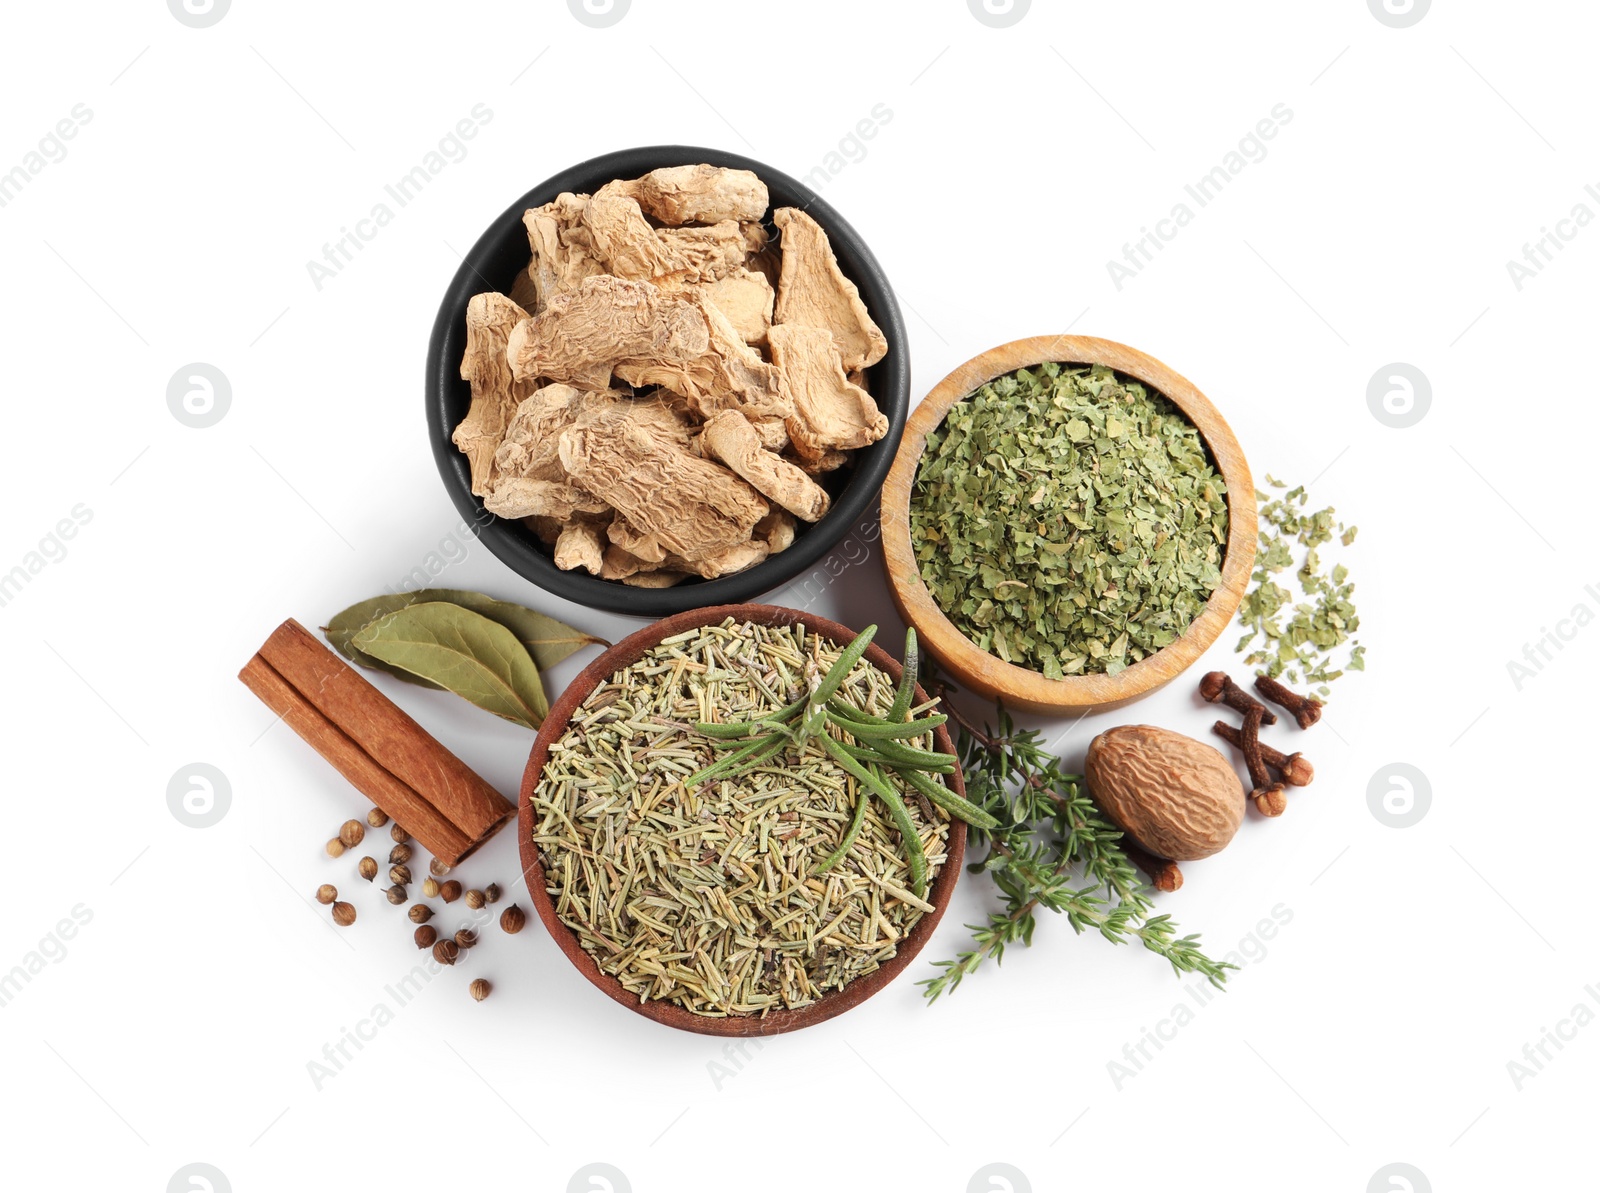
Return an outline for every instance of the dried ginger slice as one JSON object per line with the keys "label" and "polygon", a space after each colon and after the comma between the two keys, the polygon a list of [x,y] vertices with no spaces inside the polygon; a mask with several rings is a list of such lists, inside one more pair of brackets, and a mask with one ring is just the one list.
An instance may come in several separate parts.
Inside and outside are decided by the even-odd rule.
{"label": "dried ginger slice", "polygon": [[777,554],[792,545],[796,536],[796,522],[794,516],[784,509],[775,508],[753,528],[753,538],[766,544],[770,554]]}
{"label": "dried ginger slice", "polygon": [[692,560],[714,555],[749,539],[752,527],[769,511],[768,503],[746,482],[719,465],[706,461],[649,425],[609,412],[568,430],[560,436],[560,460],[575,482],[623,514],[634,527],[655,537],[667,551]]}
{"label": "dried ginger slice", "polygon": [[609,542],[640,561],[659,564],[665,561],[667,554],[666,549],[654,535],[640,530],[629,522],[624,515],[617,514],[606,531]]}
{"label": "dried ginger slice", "polygon": [[742,267],[751,250],[744,226],[737,220],[724,220],[707,227],[654,229],[645,218],[637,200],[628,194],[626,183],[607,183],[587,202],[582,217],[595,253],[612,275],[633,280],[691,283],[715,280]]}
{"label": "dried ginger slice", "polygon": [[584,212],[590,200],[590,196],[563,192],[552,202],[524,212],[524,222],[533,256],[525,273],[527,283],[520,274],[512,293],[533,291],[535,305],[526,307],[531,314],[540,311],[557,295],[574,289],[584,278],[604,273],[604,266],[595,254],[589,232],[582,222]]}
{"label": "dried ginger slice", "polygon": [[755,540],[737,544],[724,550],[692,561],[670,553],[660,561],[651,561],[639,558],[616,544],[606,548],[599,576],[603,579],[626,579],[652,574],[691,574],[710,579],[746,570],[765,560],[771,552],[767,542]]}
{"label": "dried ginger slice", "polygon": [[701,443],[712,457],[719,460],[773,502],[808,522],[817,522],[830,507],[830,495],[799,468],[762,447],[756,431],[744,417],[736,412],[727,411],[706,422],[701,435]]}
{"label": "dried ginger slice", "polygon": [[614,390],[588,391],[562,383],[554,383],[535,390],[520,403],[505,430],[494,458],[498,477],[564,481],[568,478],[559,461],[558,440],[560,432],[575,424],[586,414],[609,407],[621,399]]}
{"label": "dried ginger slice", "polygon": [[644,212],[666,224],[679,225],[690,223],[714,224],[724,220],[751,221],[763,218],[769,203],[768,188],[755,173],[746,170],[700,164],[656,169],[632,183],[628,191],[639,203]]}
{"label": "dried ginger slice", "polygon": [[723,314],[741,338],[748,344],[759,345],[765,342],[768,330],[772,326],[775,297],[775,291],[763,273],[741,268],[716,281],[699,284],[692,289]]}
{"label": "dried ginger slice", "polygon": [[794,410],[777,370],[744,342],[723,314],[694,295],[664,291],[649,283],[599,275],[584,280],[577,289],[554,299],[546,310],[515,327],[508,341],[508,355],[515,377],[545,377],[592,389],[605,389],[613,371],[633,386],[662,385],[687,398],[702,418],[731,407],[757,418],[787,418]]}
{"label": "dried ginger slice", "polygon": [[554,561],[559,569],[572,570],[581,567],[594,576],[602,571],[602,559],[606,543],[606,522],[604,518],[579,518],[563,528],[554,547]]}
{"label": "dried ginger slice", "polygon": [[781,231],[782,264],[775,311],[775,322],[825,328],[833,335],[844,369],[857,369],[877,363],[887,352],[887,340],[870,316],[854,283],[842,274],[825,232],[808,214],[796,208],[778,208],[774,213],[774,223]]}
{"label": "dried ginger slice", "polygon": [[470,383],[471,401],[467,415],[453,431],[452,441],[468,458],[471,492],[481,497],[488,491],[494,475],[496,450],[520,402],[527,396],[532,384],[515,378],[506,360],[506,346],[512,330],[528,316],[523,309],[501,294],[491,292],[477,295],[469,301],[466,318],[467,344],[459,374]]}
{"label": "dried ginger slice", "polygon": [[607,503],[580,487],[566,482],[517,478],[501,478],[483,499],[486,510],[503,517],[524,519],[534,517],[553,519],[563,523],[580,514],[603,514],[608,508]]}
{"label": "dried ginger slice", "polygon": [[847,382],[832,335],[820,327],[778,322],[769,330],[768,341],[773,360],[783,375],[784,385],[795,409],[787,421],[788,433],[798,453],[807,460],[821,460],[831,451],[849,450],[868,446],[886,435],[889,423],[867,391]]}
{"label": "dried ginger slice", "polygon": [[634,574],[622,578],[621,583],[634,587],[649,589],[664,589],[674,586],[687,578],[683,572],[662,571]]}

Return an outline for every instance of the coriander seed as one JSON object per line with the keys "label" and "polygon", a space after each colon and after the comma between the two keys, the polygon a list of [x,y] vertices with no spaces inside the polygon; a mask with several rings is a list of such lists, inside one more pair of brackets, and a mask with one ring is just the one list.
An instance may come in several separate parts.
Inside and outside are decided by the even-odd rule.
{"label": "coriander seed", "polygon": [[393,841],[399,844],[404,844],[410,841],[410,837],[406,830],[397,822],[390,827],[390,835]]}
{"label": "coriander seed", "polygon": [[464,898],[468,907],[474,910],[481,909],[486,903],[485,893],[477,889],[470,889],[465,892]]}
{"label": "coriander seed", "polygon": [[485,979],[478,978],[471,983],[469,989],[472,998],[479,1002],[483,1001],[490,995],[492,988],[491,983]]}
{"label": "coriander seed", "polygon": [[405,887],[401,885],[393,885],[385,891],[386,896],[389,902],[394,905],[402,905],[407,901],[408,897]]}
{"label": "coriander seed", "polygon": [[346,902],[335,902],[332,906],[332,916],[334,923],[342,927],[348,927],[356,921],[356,909],[350,904]]}
{"label": "coriander seed", "polygon": [[414,941],[418,949],[430,949],[437,940],[437,931],[433,926],[424,924],[416,928],[414,932]]}
{"label": "coriander seed", "polygon": [[452,903],[461,897],[462,891],[461,882],[454,880],[449,880],[440,884],[440,897],[447,903]]}
{"label": "coriander seed", "polygon": [[409,867],[402,865],[395,865],[389,869],[389,879],[395,884],[403,886],[410,884],[412,876]]}
{"label": "coriander seed", "polygon": [[325,847],[326,852],[330,857],[337,858],[341,856],[345,851],[345,844],[337,837],[328,840]]}
{"label": "coriander seed", "polygon": [[454,939],[456,944],[463,950],[472,948],[477,942],[477,935],[473,930],[467,927],[463,927],[455,933]]}
{"label": "coriander seed", "polygon": [[517,934],[524,928],[527,919],[526,914],[517,904],[511,904],[503,911],[500,917],[500,928],[508,934]]}
{"label": "coriander seed", "polygon": [[498,884],[490,883],[484,890],[484,895],[487,903],[492,904],[497,903],[501,895],[501,889]]}
{"label": "coriander seed", "polygon": [[432,953],[434,960],[443,965],[454,965],[460,953],[459,946],[452,940],[447,938],[438,940],[432,947]]}
{"label": "coriander seed", "polygon": [[358,862],[358,872],[360,877],[370,882],[374,880],[378,872],[378,864],[375,859],[370,856],[365,856]]}
{"label": "coriander seed", "polygon": [[379,808],[375,807],[368,812],[366,819],[368,826],[375,828],[380,828],[384,826],[389,822],[389,818],[387,814]]}
{"label": "coriander seed", "polygon": [[418,903],[411,907],[408,914],[412,922],[421,924],[431,919],[433,912],[429,905]]}
{"label": "coriander seed", "polygon": [[334,885],[325,883],[319,886],[316,893],[316,897],[318,902],[325,905],[332,904],[337,898],[337,890]]}
{"label": "coriander seed", "polygon": [[399,864],[408,863],[412,858],[414,849],[408,844],[397,844],[390,852],[388,860],[391,864]]}
{"label": "coriander seed", "polygon": [[430,875],[429,877],[424,880],[422,889],[425,897],[430,898],[438,897],[440,890],[440,884],[437,879]]}
{"label": "coriander seed", "polygon": [[339,838],[346,848],[353,848],[363,841],[365,834],[365,828],[360,821],[352,819],[347,821],[340,827]]}

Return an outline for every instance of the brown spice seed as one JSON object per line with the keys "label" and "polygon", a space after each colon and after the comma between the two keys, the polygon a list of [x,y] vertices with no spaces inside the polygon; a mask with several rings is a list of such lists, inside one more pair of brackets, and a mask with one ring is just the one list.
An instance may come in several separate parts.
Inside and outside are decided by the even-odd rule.
{"label": "brown spice seed", "polygon": [[336,837],[329,840],[326,844],[325,849],[328,855],[335,858],[340,857],[345,851],[346,847],[340,839]]}
{"label": "brown spice seed", "polygon": [[454,941],[463,949],[471,949],[477,942],[477,935],[472,929],[464,927],[455,932]]}
{"label": "brown spice seed", "polygon": [[448,880],[440,885],[440,897],[447,903],[452,903],[461,897],[462,890],[461,882],[454,880]]}
{"label": "brown spice seed", "polygon": [[470,985],[469,990],[474,1000],[481,1002],[488,997],[492,989],[491,983],[485,979],[480,978],[474,980]]}
{"label": "brown spice seed", "polygon": [[385,893],[390,903],[394,905],[401,905],[407,902],[408,896],[405,887],[400,885],[396,885],[387,889]]}
{"label": "brown spice seed", "polygon": [[485,906],[486,902],[486,898],[483,891],[476,889],[470,889],[465,892],[465,901],[468,907],[474,910],[478,910]]}
{"label": "brown spice seed", "polygon": [[356,921],[356,910],[352,905],[346,902],[335,902],[332,907],[332,916],[334,923],[342,927],[349,926]]}
{"label": "brown spice seed", "polygon": [[425,924],[416,928],[414,932],[414,941],[418,949],[430,949],[437,940],[437,931],[433,926]]}
{"label": "brown spice seed", "polygon": [[397,844],[390,852],[388,860],[391,864],[400,864],[407,863],[413,858],[413,848],[408,844]]}
{"label": "brown spice seed", "polygon": [[425,897],[430,898],[438,897],[440,890],[440,884],[437,879],[430,875],[429,877],[424,880],[422,889]]}
{"label": "brown spice seed", "polygon": [[380,828],[386,825],[389,821],[389,816],[382,809],[375,807],[368,812],[366,819],[368,826],[375,828]]}
{"label": "brown spice seed", "polygon": [[378,872],[378,864],[375,859],[369,856],[365,856],[358,862],[358,875],[369,882],[374,880]]}
{"label": "brown spice seed", "polygon": [[346,848],[353,848],[361,843],[365,835],[365,826],[359,821],[352,819],[347,821],[340,827],[339,838]]}
{"label": "brown spice seed", "polygon": [[390,827],[390,834],[393,841],[402,844],[409,842],[410,838],[406,830],[397,822]]}
{"label": "brown spice seed", "polygon": [[418,902],[410,908],[408,914],[412,922],[421,924],[431,919],[433,912],[430,906]]}
{"label": "brown spice seed", "polygon": [[512,904],[503,911],[500,918],[500,928],[508,934],[517,934],[524,928],[527,919],[526,914],[517,904]]}
{"label": "brown spice seed", "polygon": [[459,946],[451,939],[440,939],[433,945],[432,954],[435,960],[443,965],[454,965],[460,953]]}
{"label": "brown spice seed", "polygon": [[318,902],[325,905],[332,904],[337,898],[337,890],[334,885],[325,883],[319,886],[316,893],[316,897]]}
{"label": "brown spice seed", "polygon": [[501,889],[498,884],[490,883],[484,890],[485,899],[487,903],[492,904],[497,903],[501,895]]}
{"label": "brown spice seed", "polygon": [[402,865],[396,865],[391,867],[389,874],[390,881],[400,886],[409,885],[412,877],[409,867]]}

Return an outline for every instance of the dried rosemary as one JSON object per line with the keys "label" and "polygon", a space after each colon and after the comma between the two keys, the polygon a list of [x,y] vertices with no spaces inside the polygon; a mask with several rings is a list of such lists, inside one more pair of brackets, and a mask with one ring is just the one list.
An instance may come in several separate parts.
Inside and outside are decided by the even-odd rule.
{"label": "dried rosemary", "polygon": [[[829,703],[812,699],[844,651],[798,624],[775,627],[730,620],[673,636],[594,689],[554,746],[533,798],[546,885],[560,916],[601,967],[642,1000],[669,999],[697,1014],[720,1017],[802,1007],[879,967],[931,905],[914,892],[907,840],[881,799],[865,799],[860,777],[823,743],[850,744],[827,713],[888,720],[900,695],[886,674],[860,660],[848,667]],[[880,767],[880,778],[899,798],[930,878],[943,866],[950,818],[897,770]],[[695,725],[746,726],[798,713],[823,714],[821,729],[788,735],[748,753],[749,741],[708,737]],[[926,732],[905,742],[905,749],[932,753]],[[929,708],[907,708],[900,715],[922,718]]]}

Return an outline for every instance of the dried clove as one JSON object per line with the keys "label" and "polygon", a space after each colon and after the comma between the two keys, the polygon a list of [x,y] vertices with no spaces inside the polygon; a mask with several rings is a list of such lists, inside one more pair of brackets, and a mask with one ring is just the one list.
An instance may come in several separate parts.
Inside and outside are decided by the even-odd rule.
{"label": "dried clove", "polygon": [[1248,714],[1251,709],[1261,710],[1261,724],[1269,726],[1276,724],[1278,717],[1238,685],[1223,671],[1213,671],[1202,677],[1199,687],[1199,694],[1209,703],[1223,702],[1242,714]]}
{"label": "dried clove", "polygon": [[[1266,764],[1279,772],[1285,783],[1295,786],[1309,786],[1314,778],[1314,768],[1311,762],[1298,752],[1287,756],[1265,743],[1259,743],[1262,757]],[[1242,748],[1242,739],[1239,729],[1220,719],[1211,727],[1214,733],[1237,748]]]}
{"label": "dried clove", "polygon": [[1119,844],[1132,863],[1147,876],[1155,889],[1168,893],[1177,891],[1183,885],[1183,876],[1177,863],[1156,857],[1135,844],[1125,834]]}
{"label": "dried clove", "polygon": [[1301,729],[1308,729],[1320,719],[1323,706],[1321,701],[1313,697],[1299,695],[1275,679],[1265,675],[1258,675],[1255,680],[1255,687],[1264,698],[1282,707],[1292,715]]}

